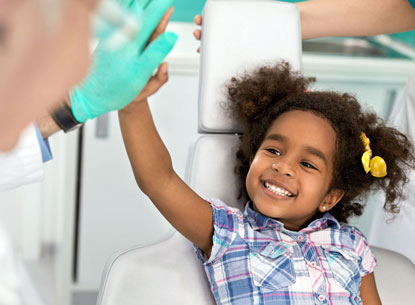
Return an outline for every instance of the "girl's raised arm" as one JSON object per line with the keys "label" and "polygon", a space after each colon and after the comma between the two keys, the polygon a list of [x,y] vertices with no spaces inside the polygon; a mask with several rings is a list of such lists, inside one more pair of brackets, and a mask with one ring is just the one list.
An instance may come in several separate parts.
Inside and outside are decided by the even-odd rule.
{"label": "girl's raised arm", "polygon": [[206,253],[211,254],[213,227],[212,220],[212,213],[209,203],[196,194],[190,187],[186,185],[173,169],[171,158],[155,127],[146,97],[153,93],[167,81],[167,64],[160,67],[158,74],[150,80],[147,86],[136,100],[119,112],[120,127],[127,152],[138,186],[151,200],[168,221],[182,234]]}
{"label": "girl's raised arm", "polygon": [[360,293],[360,296],[362,300],[364,305],[381,305],[381,301],[378,293],[373,272],[363,277],[362,278]]}

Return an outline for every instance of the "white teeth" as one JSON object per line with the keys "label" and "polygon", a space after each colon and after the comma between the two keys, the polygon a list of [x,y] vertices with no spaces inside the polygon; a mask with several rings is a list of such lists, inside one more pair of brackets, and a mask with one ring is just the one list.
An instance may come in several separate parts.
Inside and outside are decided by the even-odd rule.
{"label": "white teeth", "polygon": [[267,181],[265,184],[265,186],[266,188],[271,191],[281,196],[291,196],[292,194],[286,190],[268,183]]}

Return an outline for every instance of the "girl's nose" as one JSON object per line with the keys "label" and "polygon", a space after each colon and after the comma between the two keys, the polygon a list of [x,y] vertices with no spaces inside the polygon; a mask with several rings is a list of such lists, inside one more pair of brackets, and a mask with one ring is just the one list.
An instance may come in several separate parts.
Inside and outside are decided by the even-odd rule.
{"label": "girl's nose", "polygon": [[294,169],[286,162],[282,162],[282,160],[278,161],[280,162],[276,162],[271,165],[272,169],[278,172],[279,174],[288,176],[290,177],[294,176]]}

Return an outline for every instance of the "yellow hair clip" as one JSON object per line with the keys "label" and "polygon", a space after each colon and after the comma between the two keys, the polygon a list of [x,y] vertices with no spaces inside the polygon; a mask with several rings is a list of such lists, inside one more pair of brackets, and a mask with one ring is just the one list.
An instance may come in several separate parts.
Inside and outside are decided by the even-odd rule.
{"label": "yellow hair clip", "polygon": [[366,134],[364,132],[361,134],[361,138],[363,142],[365,147],[365,151],[362,156],[362,162],[365,172],[369,173],[370,170],[371,175],[378,178],[383,177],[387,175],[387,166],[385,161],[381,157],[377,156],[376,156],[372,158],[372,151],[370,148],[370,142],[369,138],[367,138]]}

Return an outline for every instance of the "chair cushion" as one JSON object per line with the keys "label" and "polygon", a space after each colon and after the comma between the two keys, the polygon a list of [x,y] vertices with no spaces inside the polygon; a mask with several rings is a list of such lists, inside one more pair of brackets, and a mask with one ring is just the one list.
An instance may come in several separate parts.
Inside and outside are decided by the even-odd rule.
{"label": "chair cushion", "polygon": [[138,247],[116,254],[110,261],[104,273],[104,277],[101,283],[100,292],[97,305],[134,305],[141,304],[152,305],[169,304],[192,305],[215,305],[205,273],[193,250],[191,243],[180,234],[176,232],[167,239],[159,243],[143,247]]}
{"label": "chair cushion", "polygon": [[220,199],[230,206],[236,207],[242,210],[245,202],[237,199],[238,195],[238,179],[234,172],[236,154],[239,144],[239,136],[231,134],[222,135],[216,134],[205,134],[196,139],[190,148],[187,166],[185,175],[185,179],[189,186],[205,199],[214,198]]}
{"label": "chair cushion", "polygon": [[378,265],[374,273],[377,286],[380,297],[383,305],[393,305],[397,304],[402,305],[410,305],[414,304],[415,294],[415,265],[406,257],[396,252],[376,247],[371,247],[377,260]]}

